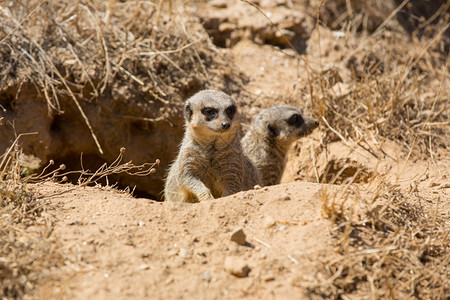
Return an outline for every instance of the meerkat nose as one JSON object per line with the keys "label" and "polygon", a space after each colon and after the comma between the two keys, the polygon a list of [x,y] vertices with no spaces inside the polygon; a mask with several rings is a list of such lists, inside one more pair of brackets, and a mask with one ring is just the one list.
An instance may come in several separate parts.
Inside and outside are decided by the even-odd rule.
{"label": "meerkat nose", "polygon": [[226,130],[230,128],[231,125],[229,124],[231,123],[225,122],[221,124],[222,129]]}

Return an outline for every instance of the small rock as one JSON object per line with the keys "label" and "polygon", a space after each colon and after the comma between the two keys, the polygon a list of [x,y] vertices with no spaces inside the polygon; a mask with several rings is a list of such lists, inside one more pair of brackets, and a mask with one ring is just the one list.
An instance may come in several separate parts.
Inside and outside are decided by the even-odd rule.
{"label": "small rock", "polygon": [[231,235],[231,241],[233,241],[240,245],[245,245],[246,243],[246,236],[242,229],[243,228],[237,228],[236,231],[235,229]]}
{"label": "small rock", "polygon": [[210,2],[209,0],[209,4],[214,7],[219,8],[226,8],[227,6],[227,1],[225,0],[211,0]]}
{"label": "small rock", "polygon": [[145,225],[145,222],[141,221],[139,223],[138,221],[138,226],[141,227]]}
{"label": "small rock", "polygon": [[179,250],[176,248],[172,248],[174,249],[169,250],[167,254],[169,257],[172,256],[174,256],[178,254]]}
{"label": "small rock", "polygon": [[212,276],[208,271],[206,271],[202,273],[199,276],[201,279],[209,282],[211,280]]}
{"label": "small rock", "polygon": [[268,228],[274,226],[276,222],[275,221],[271,216],[267,216],[269,217],[266,217],[263,223],[264,227]]}
{"label": "small rock", "polygon": [[73,222],[72,222],[68,224],[70,226],[79,225],[82,223],[79,221],[75,221]]}
{"label": "small rock", "polygon": [[233,31],[234,29],[235,31],[235,25],[228,23],[224,22],[220,24],[218,28],[219,32],[224,33],[228,33]]}
{"label": "small rock", "polygon": [[138,269],[139,270],[146,270],[150,269],[150,266],[147,264],[143,264],[139,266]]}
{"label": "small rock", "polygon": [[267,282],[272,281],[276,280],[275,279],[275,276],[272,274],[267,274],[263,276],[262,279]]}
{"label": "small rock", "polygon": [[178,255],[181,257],[186,258],[190,258],[191,256],[191,254],[189,250],[183,247],[180,247],[180,249]]}
{"label": "small rock", "polygon": [[233,275],[240,278],[248,276],[248,274],[250,271],[250,269],[245,261],[237,257],[227,257],[225,260],[224,266],[226,271],[227,271]]}

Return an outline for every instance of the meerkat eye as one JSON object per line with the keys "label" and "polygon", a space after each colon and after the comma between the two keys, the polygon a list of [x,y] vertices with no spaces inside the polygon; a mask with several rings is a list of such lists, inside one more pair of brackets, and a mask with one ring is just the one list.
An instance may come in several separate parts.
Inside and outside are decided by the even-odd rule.
{"label": "meerkat eye", "polygon": [[301,115],[297,114],[293,114],[288,120],[288,124],[291,126],[295,126],[297,127],[303,124],[304,122],[304,121]]}
{"label": "meerkat eye", "polygon": [[209,121],[213,120],[216,116],[217,114],[217,110],[213,108],[206,107],[201,110],[202,114],[206,116],[206,120]]}
{"label": "meerkat eye", "polygon": [[225,111],[228,117],[231,119],[233,118],[236,112],[236,106],[232,105],[233,106],[228,107]]}

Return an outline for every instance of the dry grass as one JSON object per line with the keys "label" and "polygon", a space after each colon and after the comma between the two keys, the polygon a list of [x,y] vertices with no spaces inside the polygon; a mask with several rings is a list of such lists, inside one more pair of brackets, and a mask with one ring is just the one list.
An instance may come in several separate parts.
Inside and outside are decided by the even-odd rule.
{"label": "dry grass", "polygon": [[48,242],[51,231],[49,225],[44,225],[44,229],[37,233],[29,233],[26,229],[34,224],[41,217],[42,207],[34,195],[26,190],[28,170],[20,165],[20,152],[16,141],[0,158],[0,274],[0,298],[20,298],[26,293],[33,291],[36,283],[43,276],[42,271],[61,264],[61,258],[55,250],[56,245]]}
{"label": "dry grass", "polygon": [[318,281],[308,289],[311,293],[324,297],[345,299],[361,297],[399,299],[411,298],[426,299],[446,299],[450,294],[450,285],[448,281],[450,257],[448,237],[449,229],[447,223],[437,215],[437,210],[426,211],[417,205],[418,197],[411,193],[407,195],[398,188],[378,180],[371,183],[372,187],[363,193],[356,187],[344,190],[334,197],[324,194],[323,199],[325,215],[334,221],[335,226],[332,232],[336,241],[337,251],[341,254],[339,258],[324,263],[322,271],[317,277]]}
{"label": "dry grass", "polygon": [[196,25],[187,18],[182,16],[183,11],[175,11],[173,15],[161,14],[161,10],[167,9],[166,5],[159,6],[150,1],[77,1],[73,2],[49,1],[14,1],[0,10],[2,16],[0,29],[5,36],[0,45],[4,66],[1,73],[2,82],[0,89],[7,88],[26,78],[34,82],[43,93],[48,102],[49,110],[60,110],[59,97],[65,93],[81,94],[92,101],[114,81],[125,82],[147,87],[156,99],[167,100],[167,96],[173,93],[173,83],[191,71],[205,76],[203,63],[198,56],[204,56],[208,43],[203,36],[195,34]]}
{"label": "dry grass", "polygon": [[[322,141],[324,148],[328,142],[339,140],[355,151],[364,150],[374,153],[369,144],[378,146],[381,153],[384,139],[395,141],[406,148],[410,154],[402,159],[407,161],[411,156],[426,158],[436,164],[437,153],[447,153],[450,146],[449,100],[450,82],[448,49],[449,45],[448,1],[432,16],[433,20],[423,19],[410,35],[396,26],[395,16],[406,5],[406,1],[390,8],[392,12],[374,9],[380,1],[367,1],[360,4],[353,1],[326,1],[321,11],[329,14],[318,18],[315,49],[319,54],[309,56],[320,60],[317,69],[312,68],[309,73],[309,87],[302,93],[309,94],[311,109],[320,117],[328,132]],[[449,229],[447,223],[439,217],[437,209],[424,210],[420,204],[420,197],[416,193],[403,191],[396,184],[376,175],[364,186],[353,183],[356,175],[342,186],[341,192],[333,196],[324,189],[322,194],[323,212],[334,224],[333,233],[340,259],[324,262],[321,273],[317,275],[317,282],[308,288],[312,295],[337,299],[356,299],[361,298],[382,299],[447,299],[450,295],[449,273],[450,253],[448,237]],[[329,45],[324,45],[325,40],[337,40],[336,33],[340,36],[338,46],[331,50]],[[325,51],[329,51],[327,59],[333,61],[332,67],[323,64]],[[331,18],[329,12],[338,14]]]}
{"label": "dry grass", "polygon": [[2,68],[0,72],[0,92],[7,97],[6,103],[21,97],[21,91],[34,86],[39,97],[36,101],[43,99],[47,102],[49,115],[60,115],[68,105],[74,104],[89,130],[101,155],[105,151],[100,144],[95,131],[83,108],[88,104],[109,101],[118,93],[125,107],[127,101],[139,101],[145,106],[154,107],[149,115],[141,116],[137,113],[129,118],[148,121],[158,121],[181,115],[183,100],[200,89],[212,86],[221,87],[231,93],[240,86],[239,77],[231,76],[234,72],[226,62],[228,58],[218,53],[199,22],[188,15],[183,5],[175,5],[175,1],[44,1],[38,0],[28,1],[18,0],[0,6],[0,61]]}
{"label": "dry grass", "polygon": [[[309,72],[309,86],[305,92],[311,100],[311,109],[322,118],[323,122],[329,130],[327,141],[342,139],[345,143],[365,147],[367,140],[379,145],[384,137],[396,141],[410,150],[432,156],[438,148],[449,148],[449,97],[450,83],[448,46],[450,25],[445,21],[450,17],[445,9],[440,9],[433,18],[440,21],[427,25],[427,35],[419,36],[403,31],[397,16],[404,3],[392,8],[391,13],[379,9],[376,16],[372,15],[380,5],[379,1],[366,1],[364,5],[372,8],[349,9],[348,5],[354,1],[341,1],[341,10],[335,7],[340,2],[325,1],[325,7],[320,11],[329,10],[343,13],[341,20],[348,20],[328,27],[319,20],[313,46],[312,56],[319,56],[320,64]],[[378,25],[371,31],[360,27],[358,20],[366,18]],[[325,40],[336,40],[334,45],[325,44]],[[325,52],[327,52],[327,65],[323,64]],[[383,21],[377,20],[382,16],[386,17]],[[350,10],[354,18],[349,19]]]}
{"label": "dry grass", "polygon": [[[147,176],[156,172],[155,166],[161,162],[157,159],[154,163],[146,163],[139,165],[134,165],[131,161],[124,163],[122,161],[126,149],[122,147],[118,156],[111,164],[103,163],[95,172],[88,169],[84,169],[83,162],[83,154],[80,158],[82,170],[76,171],[65,171],[66,167],[63,163],[58,167],[50,171],[54,164],[53,160],[44,168],[40,174],[32,174],[27,178],[28,182],[42,184],[49,181],[64,183],[68,181],[69,177],[77,177],[76,184],[75,186],[66,189],[62,192],[55,194],[38,196],[37,199],[47,198],[66,193],[84,186],[91,186],[104,185],[114,187],[117,183],[110,184],[108,177],[119,174],[125,173],[131,176]],[[133,193],[130,187],[126,187],[124,191]]]}

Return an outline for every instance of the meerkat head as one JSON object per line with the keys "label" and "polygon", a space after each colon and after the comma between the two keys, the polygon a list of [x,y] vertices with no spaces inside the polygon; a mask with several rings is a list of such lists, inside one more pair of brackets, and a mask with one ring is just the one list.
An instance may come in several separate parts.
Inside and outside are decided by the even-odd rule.
{"label": "meerkat head", "polygon": [[269,108],[259,113],[255,120],[251,130],[257,127],[261,134],[274,145],[285,150],[296,140],[302,137],[309,135],[319,124],[317,120],[311,117],[305,116],[300,109],[290,106],[278,106]]}
{"label": "meerkat head", "polygon": [[225,93],[213,90],[204,90],[197,93],[186,101],[185,112],[186,126],[190,128],[196,135],[203,136],[228,136],[232,134],[235,135],[238,131],[240,122],[236,104],[234,100]]}

